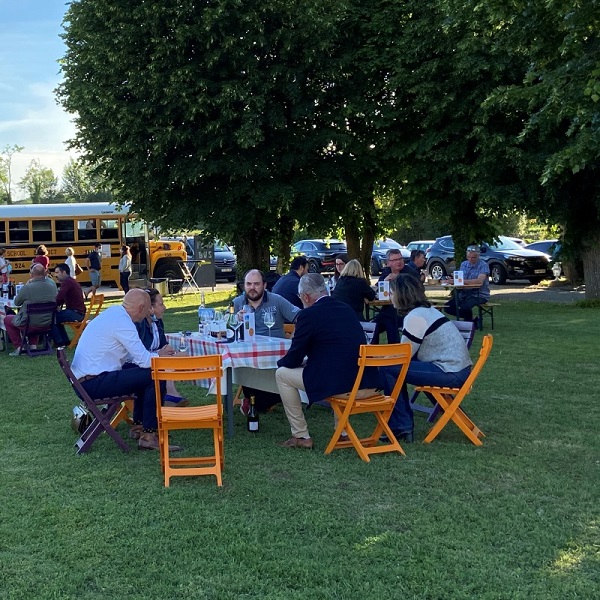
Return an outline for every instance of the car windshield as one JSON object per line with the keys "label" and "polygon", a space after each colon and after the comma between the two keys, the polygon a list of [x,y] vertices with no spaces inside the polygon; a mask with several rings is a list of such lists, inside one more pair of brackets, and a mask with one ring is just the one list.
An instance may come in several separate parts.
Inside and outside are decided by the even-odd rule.
{"label": "car windshield", "polygon": [[337,253],[341,253],[346,252],[346,245],[343,243],[335,243],[331,242],[329,243],[325,243],[319,244],[320,249],[327,251],[332,251]]}
{"label": "car windshield", "polygon": [[493,244],[489,244],[490,248],[501,251],[514,250],[520,250],[523,248],[519,244],[508,238],[503,236],[499,236],[499,240]]}
{"label": "car windshield", "polygon": [[230,251],[229,247],[225,243],[217,241],[214,245],[214,251],[217,252],[226,252]]}
{"label": "car windshield", "polygon": [[400,244],[390,240],[388,241],[379,240],[379,241],[374,242],[373,246],[373,250],[380,250],[397,249],[401,247]]}

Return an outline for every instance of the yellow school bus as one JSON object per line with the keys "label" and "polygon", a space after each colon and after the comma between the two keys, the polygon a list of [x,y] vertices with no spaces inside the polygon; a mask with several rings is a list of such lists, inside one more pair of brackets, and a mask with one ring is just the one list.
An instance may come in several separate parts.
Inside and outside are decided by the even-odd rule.
{"label": "yellow school bus", "polygon": [[47,247],[51,272],[57,264],[65,262],[67,247],[73,248],[76,261],[84,270],[76,279],[83,285],[90,281],[87,269],[87,255],[98,242],[102,245],[102,263],[101,268],[102,284],[119,284],[118,267],[121,245],[130,245],[132,256],[132,280],[140,280],[143,286],[149,277],[183,279],[179,261],[185,261],[187,256],[184,244],[178,241],[150,241],[147,224],[128,212],[126,208],[120,208],[113,204],[106,203],[84,203],[0,205],[0,247],[6,248],[5,257],[9,259],[12,267],[11,277],[18,283],[29,280],[29,270],[38,246],[43,244]]}

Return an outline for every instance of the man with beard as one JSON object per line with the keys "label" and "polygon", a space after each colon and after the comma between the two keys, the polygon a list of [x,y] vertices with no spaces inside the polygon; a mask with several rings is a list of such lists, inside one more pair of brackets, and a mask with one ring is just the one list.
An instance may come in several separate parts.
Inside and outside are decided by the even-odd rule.
{"label": "man with beard", "polygon": [[[260,270],[254,269],[247,272],[244,279],[244,293],[233,300],[235,313],[246,309],[255,313],[255,334],[269,336],[269,329],[264,323],[264,313],[273,313],[275,323],[271,330],[271,337],[285,338],[283,326],[285,322],[294,323],[301,309],[295,306],[281,296],[272,292],[267,292],[265,276]],[[241,408],[242,414],[247,414],[250,406],[250,397],[254,395],[257,409],[262,412],[281,401],[279,395],[269,392],[255,389],[244,386],[244,397]]]}

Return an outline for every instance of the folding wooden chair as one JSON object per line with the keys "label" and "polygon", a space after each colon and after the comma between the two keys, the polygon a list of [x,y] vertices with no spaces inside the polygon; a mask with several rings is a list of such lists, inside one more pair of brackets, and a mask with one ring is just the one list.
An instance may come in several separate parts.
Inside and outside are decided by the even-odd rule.
{"label": "folding wooden chair", "polygon": [[[190,357],[161,357],[152,359],[152,374],[155,384],[157,403],[158,428],[161,464],[165,480],[165,487],[169,487],[170,478],[176,476],[216,475],[217,485],[222,487],[222,471],[224,464],[223,429],[221,383],[223,372],[221,354]],[[160,400],[160,382],[168,380],[179,381],[185,380],[196,381],[203,379],[216,379],[216,403],[195,407],[162,407]],[[171,458],[169,454],[169,431],[183,429],[213,429],[214,454],[210,456]]]}
{"label": "folding wooden chair", "polygon": [[[388,422],[406,376],[411,357],[411,344],[361,345],[358,362],[359,368],[356,380],[351,392],[342,396],[334,396],[327,399],[331,405],[338,420],[334,433],[324,453],[329,454],[335,449],[354,447],[363,461],[370,462],[369,454],[392,452],[399,452],[406,455],[389,426]],[[367,397],[357,398],[359,394],[359,387],[366,367],[401,366],[400,371],[390,396],[375,394]],[[373,413],[377,421],[374,431],[370,436],[359,439],[350,422],[350,416],[364,413]],[[390,443],[383,445],[378,445],[381,434],[385,433]],[[340,440],[345,430],[348,441]]]}
{"label": "folding wooden chair", "polygon": [[124,452],[128,452],[129,448],[125,441],[116,431],[111,423],[116,413],[120,410],[122,402],[132,399],[130,395],[99,399],[92,399],[85,390],[79,381],[75,378],[63,348],[59,348],[56,353],[60,367],[77,395],[82,401],[92,416],[92,421],[75,444],[77,455],[88,451],[93,443],[104,430]]}
{"label": "folding wooden chair", "polygon": [[82,321],[78,322],[76,321],[63,323],[63,325],[69,326],[73,331],[73,337],[68,347],[73,348],[75,347],[85,328],[92,318],[95,318],[99,313],[102,307],[104,300],[104,294],[95,294],[92,295],[87,308],[86,313]]}
{"label": "folding wooden chair", "polygon": [[[427,421],[431,423],[435,421],[441,411],[437,403],[432,404],[432,406],[425,406],[417,404],[416,400],[420,393],[420,392],[415,389],[409,401],[410,407],[414,410],[425,413],[428,415]],[[476,323],[474,322],[453,320],[451,323],[458,329],[466,343],[468,350],[471,347],[474,337],[476,329]]]}
{"label": "folding wooden chair", "polygon": [[[56,306],[56,302],[45,302],[41,303],[28,303],[26,309],[26,322],[22,334],[21,353],[25,353],[30,357],[52,354],[53,350],[51,345],[52,335],[52,328],[55,322]],[[35,315],[49,323],[41,327],[33,326],[30,321],[31,317]],[[38,337],[36,349],[32,348],[31,337]]]}
{"label": "folding wooden chair", "polygon": [[474,445],[481,446],[482,442],[479,438],[484,436],[483,432],[479,429],[460,407],[463,400],[470,392],[491,351],[493,343],[493,336],[489,334],[484,336],[478,360],[474,366],[469,377],[461,388],[452,388],[421,386],[417,387],[418,391],[430,394],[437,402],[444,412],[425,437],[424,443],[429,443],[437,436],[451,419]]}

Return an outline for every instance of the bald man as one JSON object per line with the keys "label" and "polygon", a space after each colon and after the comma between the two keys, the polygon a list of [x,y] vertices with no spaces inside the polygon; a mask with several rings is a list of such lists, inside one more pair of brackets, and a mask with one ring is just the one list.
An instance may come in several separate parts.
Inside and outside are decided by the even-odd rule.
{"label": "bald man", "polygon": [[[158,449],[156,402],[155,391],[150,369],[152,356],[170,356],[175,353],[169,345],[156,352],[149,352],[141,341],[134,323],[144,321],[150,314],[151,304],[149,295],[141,289],[132,289],[123,298],[122,305],[112,306],[101,313],[88,324],[83,333],[77,346],[72,364],[72,371],[91,398],[97,399],[130,394],[135,395],[133,423],[129,436],[137,440],[139,449]],[[172,446],[171,450],[177,450],[182,448]]]}
{"label": "bald man", "polygon": [[[32,303],[55,302],[58,290],[53,280],[46,277],[46,269],[42,264],[34,263],[30,269],[30,280],[21,289],[14,300],[15,306],[21,307],[17,315],[7,315],[4,320],[7,333],[15,349],[9,356],[18,356],[21,352],[21,332],[25,327],[27,312],[27,305]],[[46,328],[51,321],[44,315],[31,315],[31,330]],[[32,343],[38,343],[34,336],[32,336]]]}

